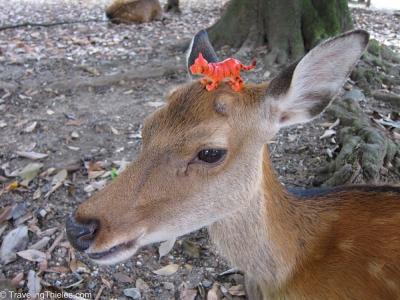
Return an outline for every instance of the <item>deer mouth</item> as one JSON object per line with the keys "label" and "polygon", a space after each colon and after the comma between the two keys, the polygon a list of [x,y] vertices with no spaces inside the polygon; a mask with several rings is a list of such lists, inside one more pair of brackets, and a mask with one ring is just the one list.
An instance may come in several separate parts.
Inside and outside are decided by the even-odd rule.
{"label": "deer mouth", "polygon": [[139,247],[137,242],[137,238],[128,242],[122,243],[102,252],[87,253],[90,258],[98,263],[103,264],[114,264],[129,258],[136,252]]}

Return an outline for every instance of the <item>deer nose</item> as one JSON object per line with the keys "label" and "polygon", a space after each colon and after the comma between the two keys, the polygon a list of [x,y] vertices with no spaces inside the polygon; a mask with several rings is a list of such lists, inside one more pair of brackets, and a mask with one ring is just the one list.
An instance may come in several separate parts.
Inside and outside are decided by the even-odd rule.
{"label": "deer nose", "polygon": [[68,239],[71,245],[76,249],[80,251],[86,250],[90,247],[94,240],[97,234],[99,226],[98,222],[94,220],[91,221],[86,224],[80,224],[76,222],[71,213],[68,217],[66,221],[66,230]]}

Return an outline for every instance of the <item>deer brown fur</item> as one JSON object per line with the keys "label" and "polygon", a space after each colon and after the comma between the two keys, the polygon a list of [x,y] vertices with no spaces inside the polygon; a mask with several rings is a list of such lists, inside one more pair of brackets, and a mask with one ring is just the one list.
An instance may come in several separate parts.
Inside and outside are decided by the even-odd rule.
{"label": "deer brown fur", "polygon": [[163,11],[161,6],[158,0],[115,0],[108,8],[106,11],[106,17],[116,23],[127,22],[141,23],[148,22],[154,20],[163,20]]}
{"label": "deer brown fur", "polygon": [[[368,34],[362,31],[354,31],[324,42],[299,62],[291,66],[270,82],[257,85],[244,85],[241,92],[235,92],[226,84],[221,84],[216,90],[208,91],[197,81],[185,85],[171,94],[165,106],[155,111],[145,122],[143,128],[143,144],[140,156],[116,179],[97,194],[80,205],[67,222],[67,233],[72,245],[99,263],[115,263],[128,258],[141,246],[179,236],[208,225],[210,236],[220,251],[232,264],[244,271],[247,298],[255,299],[400,299],[400,187],[363,185],[301,191],[288,190],[281,184],[271,168],[268,152],[265,145],[281,127],[309,120],[321,113],[337,92],[368,43]],[[214,149],[218,159],[209,161],[205,149]],[[190,52],[197,51],[195,42]]]}

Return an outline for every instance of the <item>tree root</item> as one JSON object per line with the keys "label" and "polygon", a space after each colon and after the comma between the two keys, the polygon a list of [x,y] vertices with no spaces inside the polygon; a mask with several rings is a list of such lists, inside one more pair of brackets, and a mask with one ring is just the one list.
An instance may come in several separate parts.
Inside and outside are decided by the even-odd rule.
{"label": "tree root", "polygon": [[372,125],[365,114],[354,100],[350,99],[341,100],[337,98],[326,111],[328,113],[340,119],[342,127],[339,134],[340,151],[335,160],[320,169],[320,173],[330,174],[330,179],[325,182],[322,186],[335,186],[353,183],[376,183],[385,181],[384,175],[391,171],[398,176],[400,175],[400,148],[387,136],[388,132],[384,132]]}
{"label": "tree root", "polygon": [[48,23],[33,23],[29,22],[17,24],[10,24],[2,26],[0,26],[0,32],[1,30],[12,29],[22,27],[49,27],[58,25],[71,24],[79,23],[98,22],[109,22],[109,20],[97,19],[89,19],[87,20],[81,20],[67,21],[63,21]]}
{"label": "tree root", "polygon": [[185,70],[185,66],[182,62],[174,65],[168,65],[160,67],[154,68],[147,68],[128,70],[127,72],[88,78],[84,79],[80,78],[76,78],[68,80],[64,80],[55,82],[49,85],[50,88],[57,91],[66,90],[73,88],[81,87],[96,86],[104,86],[117,83],[123,80],[127,80],[142,79],[160,77],[172,73]]}

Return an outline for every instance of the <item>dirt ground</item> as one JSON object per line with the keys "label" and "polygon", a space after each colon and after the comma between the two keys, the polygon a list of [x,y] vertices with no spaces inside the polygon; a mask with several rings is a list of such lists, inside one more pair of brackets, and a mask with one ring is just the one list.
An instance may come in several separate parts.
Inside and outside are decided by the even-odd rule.
{"label": "dirt ground", "polygon": [[[0,290],[5,289],[4,282],[13,279],[16,291],[23,292],[31,291],[29,271],[34,271],[44,290],[54,291],[61,288],[74,294],[90,293],[83,298],[94,299],[98,293],[101,299],[128,299],[122,290],[136,287],[141,293],[140,299],[179,299],[179,287],[184,281],[191,290],[198,290],[198,299],[211,288],[214,282],[220,282],[225,290],[244,282],[240,274],[218,275],[231,268],[212,245],[205,229],[177,239],[192,242],[199,251],[199,257],[192,257],[177,242],[169,254],[159,259],[159,243],[145,247],[128,261],[112,266],[99,266],[91,262],[84,254],[76,252],[75,260],[63,235],[65,218],[82,202],[111,180],[112,170],[120,167],[122,161],[133,161],[138,155],[141,147],[140,130],[144,119],[165,102],[169,90],[188,81],[184,53],[173,50],[170,46],[190,38],[198,30],[209,26],[219,18],[223,1],[183,1],[181,15],[166,14],[166,21],[135,25],[113,25],[94,21],[45,27],[27,26],[0,31],[0,177],[2,185],[0,192],[0,209],[18,205],[20,212],[15,212],[6,220],[0,213],[0,226],[3,238],[17,226],[29,226],[28,239],[20,250],[26,249],[47,235],[51,240],[40,250],[44,252],[56,241],[56,246],[48,258],[46,267],[36,261],[19,257],[9,263],[0,265],[0,269],[5,278],[0,284]],[[270,145],[272,163],[282,183],[290,187],[305,188],[321,185],[326,178],[319,174],[318,169],[332,159],[327,150],[336,147],[330,139],[320,139],[327,127],[320,124],[336,121],[330,115],[324,115],[310,123],[285,129],[276,136]],[[49,23],[62,21],[99,19],[110,1],[12,1],[0,0],[0,25],[22,23]],[[254,71],[244,74],[245,82],[257,83],[270,79],[277,71],[264,69],[262,58],[267,52],[267,48],[261,48],[241,59],[247,65],[255,56],[259,61]],[[31,162],[42,164],[37,175],[28,184],[22,181],[20,171]],[[364,108],[386,114],[394,109],[390,104],[367,98]],[[393,37],[392,26],[382,26],[382,30],[376,29],[374,36],[398,44],[399,35]],[[359,21],[355,26],[365,26],[374,13],[358,9],[353,11]],[[168,276],[157,275],[152,272],[170,264],[180,265],[177,272]],[[68,171],[59,187],[53,191],[55,177],[64,169]],[[35,161],[20,152],[34,152],[48,155]],[[217,53],[223,59],[232,55],[234,49],[224,48]],[[102,166],[95,171],[104,171],[88,177],[88,168],[95,163]],[[245,299],[240,295],[226,292],[227,299]],[[390,19],[399,28],[398,18],[382,14],[382,18]],[[79,270],[70,268],[71,262],[85,263]],[[388,175],[388,182],[399,182],[399,176]],[[348,81],[348,88],[356,88]]]}

